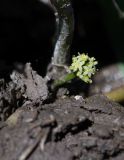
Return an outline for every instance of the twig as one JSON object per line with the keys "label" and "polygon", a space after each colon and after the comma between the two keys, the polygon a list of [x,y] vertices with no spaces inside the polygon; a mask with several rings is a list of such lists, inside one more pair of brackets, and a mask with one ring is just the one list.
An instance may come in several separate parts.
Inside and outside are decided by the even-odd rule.
{"label": "twig", "polygon": [[47,128],[45,132],[43,137],[42,138],[40,142],[40,148],[42,152],[44,150],[44,146],[49,134],[50,130],[50,128]]}
{"label": "twig", "polygon": [[30,145],[21,155],[18,160],[26,160],[31,154],[38,145],[40,142],[42,135],[43,137],[43,133],[41,130],[38,136],[34,142],[32,142],[34,143]]}
{"label": "twig", "polygon": [[[44,150],[44,146],[48,136],[51,128],[52,126],[56,121],[54,116],[52,115],[50,115],[50,119],[46,121],[42,124],[43,123],[39,122],[32,126],[28,132],[30,131],[31,133],[31,130],[39,126],[44,127],[45,129],[45,131],[43,130],[40,131],[36,139],[33,143],[33,144],[28,147],[21,155],[19,158],[19,160],[26,160],[38,145],[40,142],[40,148],[42,152]],[[45,128],[46,126],[48,128]]]}
{"label": "twig", "polygon": [[50,0],[52,5],[53,5],[53,8],[56,19],[56,41],[54,51],[53,57],[52,61],[53,65],[62,66],[68,65],[70,48],[72,40],[74,28],[74,22],[73,11],[71,3],[71,0]]}
{"label": "twig", "polygon": [[118,15],[120,19],[124,19],[124,10],[123,12],[117,3],[116,0],[112,0],[114,6],[117,11]]}
{"label": "twig", "polygon": [[30,130],[32,130],[40,126],[40,127],[44,128],[47,127],[51,126],[50,127],[54,125],[55,125],[56,121],[55,117],[52,115],[50,115],[50,119],[47,120],[43,122],[39,121],[31,126],[31,127],[28,131],[28,133],[32,131]]}

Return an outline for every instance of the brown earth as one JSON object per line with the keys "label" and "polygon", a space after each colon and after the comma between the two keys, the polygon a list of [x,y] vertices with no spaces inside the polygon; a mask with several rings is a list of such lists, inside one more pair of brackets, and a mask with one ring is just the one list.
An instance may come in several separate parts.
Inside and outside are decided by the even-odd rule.
{"label": "brown earth", "polygon": [[98,94],[85,99],[81,96],[72,96],[66,95],[66,89],[60,89],[56,97],[55,96],[52,100],[45,81],[45,80],[34,72],[28,63],[25,71],[25,75],[14,71],[11,76],[12,81],[6,84],[1,79],[0,101],[0,160],[70,160],[124,160],[124,108],[119,104],[115,102],[111,101],[103,95]]}

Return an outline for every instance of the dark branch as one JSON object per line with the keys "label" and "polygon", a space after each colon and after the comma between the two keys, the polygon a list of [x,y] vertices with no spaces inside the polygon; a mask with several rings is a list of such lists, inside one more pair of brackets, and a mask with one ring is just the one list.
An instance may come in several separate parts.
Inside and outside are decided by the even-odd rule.
{"label": "dark branch", "polygon": [[123,12],[117,3],[116,0],[112,0],[114,6],[117,11],[118,15],[120,19],[124,19],[124,10]]}
{"label": "dark branch", "polygon": [[52,61],[53,65],[63,66],[68,64],[69,60],[70,51],[70,47],[72,42],[74,26],[74,22],[73,11],[71,3],[71,0],[51,0],[51,2],[53,6],[55,12],[56,20],[56,39],[54,51],[53,57]]}

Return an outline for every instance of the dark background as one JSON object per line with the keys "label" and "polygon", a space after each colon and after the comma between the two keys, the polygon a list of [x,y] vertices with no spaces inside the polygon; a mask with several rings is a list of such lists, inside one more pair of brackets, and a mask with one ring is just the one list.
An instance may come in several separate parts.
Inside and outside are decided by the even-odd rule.
{"label": "dark background", "polygon": [[[39,75],[40,74],[45,76],[46,68],[51,59],[53,50],[52,41],[54,35],[55,29],[55,18],[52,10],[46,5],[37,0],[0,0],[0,77],[2,77],[10,74],[13,68],[13,63],[16,62],[23,62],[21,63],[31,62],[34,69],[38,71]],[[97,0],[73,0],[72,3],[74,9],[75,23],[75,28],[73,41],[71,49],[71,54],[77,54],[77,52],[83,52],[87,53],[91,56],[94,56],[99,62],[99,67],[107,65],[113,63],[117,61],[117,57],[111,44],[110,40],[106,26],[104,22],[104,13],[101,8],[101,7],[97,2]]]}

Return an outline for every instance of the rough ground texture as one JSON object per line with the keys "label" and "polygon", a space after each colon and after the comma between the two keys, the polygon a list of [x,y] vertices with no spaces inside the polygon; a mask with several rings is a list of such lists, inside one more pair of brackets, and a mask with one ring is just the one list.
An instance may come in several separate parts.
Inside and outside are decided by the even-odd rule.
{"label": "rough ground texture", "polygon": [[9,117],[5,123],[1,123],[0,138],[0,159],[3,160],[56,160],[120,160],[124,160],[124,108],[120,105],[114,102],[108,100],[105,96],[101,95],[95,95],[84,100],[81,96],[72,97],[68,97],[64,96],[58,99],[54,102],[47,104],[40,104],[36,109],[31,103],[24,106],[16,110],[16,112]]}
{"label": "rough ground texture", "polygon": [[24,69],[21,73],[17,71],[13,71],[13,72],[10,77],[11,77],[12,82],[11,80],[7,85],[2,78],[2,80],[0,80],[0,121],[4,121],[7,118],[18,108],[27,104],[31,103],[35,104],[35,106],[40,103],[40,104],[45,100],[47,99],[48,95],[48,90],[45,79],[44,79],[39,75],[38,75],[36,71],[33,71],[31,66],[30,63],[27,63],[24,68]]}

